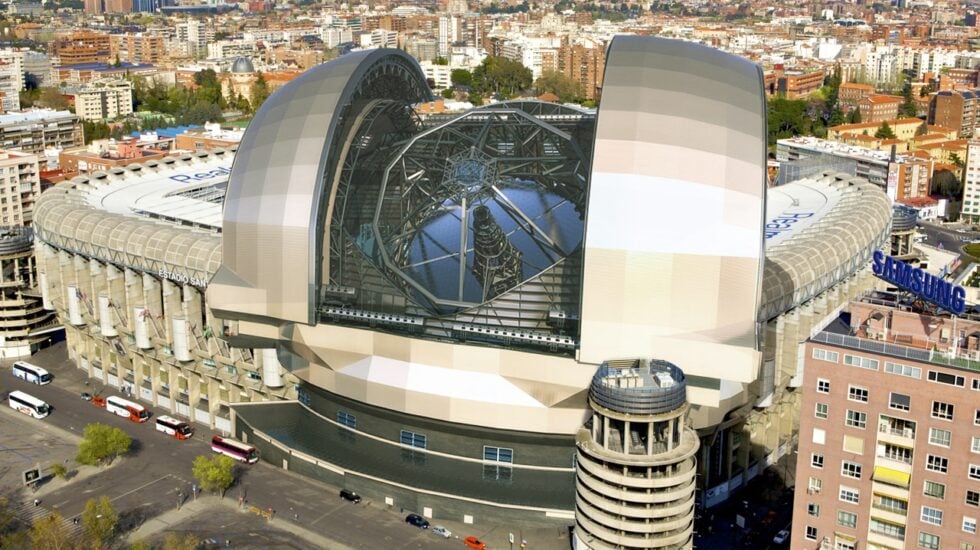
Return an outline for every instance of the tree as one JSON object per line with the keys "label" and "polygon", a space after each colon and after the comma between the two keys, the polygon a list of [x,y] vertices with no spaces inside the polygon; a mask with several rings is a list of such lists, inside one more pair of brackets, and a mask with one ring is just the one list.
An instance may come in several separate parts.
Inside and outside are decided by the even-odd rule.
{"label": "tree", "polygon": [[488,56],[473,72],[472,87],[476,93],[498,93],[506,97],[512,97],[519,92],[530,88],[533,79],[532,72],[519,62],[501,57]]}
{"label": "tree", "polygon": [[257,79],[252,85],[250,91],[250,98],[249,103],[256,112],[269,96],[270,92],[266,81],[261,73],[259,73]]}
{"label": "tree", "polygon": [[449,65],[449,60],[444,57],[438,56],[440,57],[436,57],[433,61],[433,65],[439,65],[444,66]]}
{"label": "tree", "polygon": [[57,110],[66,110],[69,106],[68,100],[62,95],[59,89],[51,87],[40,88],[41,92],[39,98],[38,96],[37,104],[49,108]]}
{"label": "tree", "polygon": [[103,121],[95,121],[83,120],[82,123],[84,143],[88,144],[95,140],[106,139],[110,137],[110,127]]}
{"label": "tree", "polygon": [[539,94],[549,92],[559,97],[559,101],[564,102],[573,102],[579,99],[582,95],[582,88],[580,83],[572,79],[557,71],[544,71],[534,84],[536,90]]}
{"label": "tree", "polygon": [[466,69],[454,69],[451,73],[451,81],[453,86],[470,86],[472,82],[472,73]]}
{"label": "tree", "polygon": [[195,458],[192,470],[192,473],[203,490],[220,492],[222,497],[226,489],[231,486],[235,478],[234,473],[235,463],[230,457],[223,455],[215,455],[211,456],[203,455]]}
{"label": "tree", "polygon": [[193,533],[185,533],[183,537],[175,533],[169,533],[164,540],[163,550],[195,550],[200,546],[201,542]]}
{"label": "tree", "polygon": [[958,177],[953,173],[947,170],[940,170],[933,174],[931,185],[931,193],[953,198],[959,198],[962,192],[962,183]]}
{"label": "tree", "polygon": [[72,537],[64,522],[63,516],[56,512],[52,514],[35,520],[28,534],[32,549],[37,550],[70,550],[75,546],[72,542]]}
{"label": "tree", "polygon": [[79,444],[79,449],[75,460],[81,464],[92,465],[111,462],[116,456],[126,453],[130,448],[132,442],[131,438],[120,429],[102,424],[96,423],[85,426],[83,439]]}
{"label": "tree", "polygon": [[67,479],[67,469],[64,465],[60,463],[55,463],[51,468],[51,473],[56,477],[63,479]]}
{"label": "tree", "polygon": [[789,100],[784,98],[776,97],[768,102],[768,114],[767,118],[768,134],[768,142],[770,146],[775,145],[777,140],[807,134],[809,129],[809,124],[804,114],[806,103],[801,100]]}
{"label": "tree", "polygon": [[98,500],[90,499],[86,501],[81,517],[82,524],[86,537],[92,544],[93,548],[101,548],[113,538],[119,518],[107,496],[101,496]]}
{"label": "tree", "polygon": [[[143,540],[139,540],[134,542],[130,545],[129,550],[152,550],[151,544]],[[165,540],[165,546],[166,544],[166,538]],[[168,535],[168,540],[170,536]]]}
{"label": "tree", "polygon": [[855,108],[850,111],[848,115],[848,123],[852,124],[856,124],[861,122],[861,114],[860,109]]}
{"label": "tree", "polygon": [[453,89],[451,88],[446,88],[440,93],[441,97],[445,98],[446,99],[452,99],[455,97],[455,93]]}
{"label": "tree", "polygon": [[886,121],[884,121],[878,129],[874,135],[875,138],[882,139],[895,139],[895,135]]}
{"label": "tree", "polygon": [[918,113],[918,108],[913,96],[911,82],[907,77],[902,88],[903,103],[899,107],[899,117],[916,117]]}

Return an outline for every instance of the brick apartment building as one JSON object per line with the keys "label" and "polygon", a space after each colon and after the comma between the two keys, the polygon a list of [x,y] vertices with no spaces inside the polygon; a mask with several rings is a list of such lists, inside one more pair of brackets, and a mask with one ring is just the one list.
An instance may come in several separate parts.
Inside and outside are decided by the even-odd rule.
{"label": "brick apartment building", "polygon": [[898,110],[903,101],[903,97],[888,95],[876,94],[872,94],[858,101],[857,106],[860,111],[862,122],[869,123],[879,123],[898,118]]}
{"label": "brick apartment building", "polygon": [[600,97],[605,61],[605,44],[594,44],[592,48],[581,44],[571,44],[565,39],[559,49],[558,54],[558,70],[566,76],[578,82],[586,99],[595,100]]}
{"label": "brick apartment building", "polygon": [[109,35],[86,30],[80,30],[58,38],[49,45],[50,53],[58,56],[61,65],[71,65],[89,63],[103,63],[111,61],[110,54],[111,48]]}
{"label": "brick apartment building", "polygon": [[933,95],[930,101],[928,117],[928,123],[950,128],[957,129],[960,137],[973,137],[977,121],[977,105],[980,100],[980,90],[966,90],[964,91],[941,91]]}
{"label": "brick apartment building", "polygon": [[894,302],[894,295],[877,294],[850,303],[850,316],[844,315],[806,343],[793,521],[792,548],[871,549],[917,548],[971,550],[978,544],[977,523],[980,511],[980,320],[922,313]]}
{"label": "brick apartment building", "polygon": [[816,91],[823,85],[826,75],[824,71],[785,71],[782,65],[777,64],[772,72],[765,74],[764,83],[767,94],[771,96],[778,95],[790,99],[805,97]]}
{"label": "brick apartment building", "polygon": [[159,35],[152,35],[141,33],[128,33],[119,35],[112,35],[110,42],[111,50],[110,54],[113,61],[117,58],[122,62],[126,62],[138,64],[157,64],[164,60],[167,54],[165,47],[164,37]]}

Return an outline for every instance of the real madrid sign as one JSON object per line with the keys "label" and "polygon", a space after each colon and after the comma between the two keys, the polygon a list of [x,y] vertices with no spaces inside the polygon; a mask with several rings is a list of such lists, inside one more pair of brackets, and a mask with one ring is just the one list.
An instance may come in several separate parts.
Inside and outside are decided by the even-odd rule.
{"label": "real madrid sign", "polygon": [[931,274],[920,268],[916,268],[902,261],[886,255],[880,251],[875,251],[873,255],[873,271],[876,276],[895,285],[900,288],[911,293],[924,300],[958,315],[965,311],[965,301],[966,293],[964,288],[958,285],[954,285],[940,277]]}

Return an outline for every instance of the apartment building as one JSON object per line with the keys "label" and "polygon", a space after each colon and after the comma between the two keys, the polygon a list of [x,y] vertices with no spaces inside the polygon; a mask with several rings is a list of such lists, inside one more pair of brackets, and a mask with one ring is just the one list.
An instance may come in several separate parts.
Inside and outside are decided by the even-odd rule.
{"label": "apartment building", "polygon": [[792,540],[793,548],[876,549],[911,548],[932,549],[972,549],[977,543],[977,519],[980,515],[980,361],[980,319],[923,313],[895,300],[895,295],[880,293],[850,303],[850,314],[811,338],[805,345],[804,374]]}
{"label": "apartment building", "polygon": [[970,140],[967,145],[967,152],[965,161],[964,172],[963,202],[961,212],[961,217],[966,221],[973,223],[980,222],[980,140]]}
{"label": "apartment building", "polygon": [[868,97],[874,93],[874,87],[870,85],[850,82],[845,82],[840,85],[838,95],[840,104],[853,108],[857,107],[860,101]]}
{"label": "apartment building", "polygon": [[79,117],[67,111],[56,111],[48,109],[43,109],[26,112],[0,115],[0,148],[38,154],[43,153],[46,147],[58,149],[79,146],[84,143],[83,132]]}
{"label": "apartment building", "polygon": [[930,101],[928,117],[928,123],[950,128],[957,129],[960,137],[973,137],[977,121],[977,106],[980,101],[980,90],[965,90],[963,91],[943,91],[935,93]]}
{"label": "apartment building", "polygon": [[69,93],[74,97],[75,109],[76,114],[83,120],[105,120],[127,115],[133,112],[132,91],[133,87],[131,82],[123,79],[110,79],[93,81]]}
{"label": "apartment building", "polygon": [[583,95],[587,100],[595,100],[599,98],[605,66],[605,46],[602,42],[592,41],[581,43],[571,43],[564,38],[558,51],[558,70],[566,76],[576,81],[580,84]]}
{"label": "apartment building", "polygon": [[37,155],[15,151],[0,149],[0,223],[4,226],[13,225],[22,226],[30,226],[33,218],[33,208],[35,197],[41,193],[39,160]]}
{"label": "apartment building", "polygon": [[19,93],[23,82],[23,71],[17,66],[13,64],[0,61],[0,107],[5,112],[18,111],[20,108]]}
{"label": "apartment building", "polygon": [[858,101],[857,105],[860,112],[862,122],[873,123],[879,123],[898,118],[899,107],[903,101],[903,97],[889,95],[873,94]]}
{"label": "apartment building", "polygon": [[111,49],[109,35],[86,30],[80,30],[59,38],[52,42],[49,47],[52,53],[58,56],[60,65],[72,65],[88,63],[105,63],[111,61],[110,55]]}
{"label": "apartment building", "polygon": [[818,90],[824,83],[825,75],[824,71],[785,71],[782,65],[777,65],[775,71],[766,75],[766,89],[768,95],[778,95],[791,99],[805,97]]}
{"label": "apartment building", "polygon": [[125,34],[111,36],[111,52],[113,61],[118,58],[121,62],[141,64],[158,64],[166,57],[165,41],[163,36],[140,33],[127,33]]}

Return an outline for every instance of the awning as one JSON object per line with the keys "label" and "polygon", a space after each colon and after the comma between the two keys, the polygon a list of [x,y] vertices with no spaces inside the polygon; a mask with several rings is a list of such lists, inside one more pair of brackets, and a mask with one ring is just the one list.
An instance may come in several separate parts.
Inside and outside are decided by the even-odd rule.
{"label": "awning", "polygon": [[853,543],[857,542],[856,536],[851,535],[837,531],[835,531],[835,538],[842,541]]}
{"label": "awning", "polygon": [[882,466],[876,466],[874,469],[873,479],[876,481],[904,488],[908,488],[910,484],[910,474]]}

